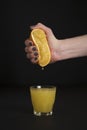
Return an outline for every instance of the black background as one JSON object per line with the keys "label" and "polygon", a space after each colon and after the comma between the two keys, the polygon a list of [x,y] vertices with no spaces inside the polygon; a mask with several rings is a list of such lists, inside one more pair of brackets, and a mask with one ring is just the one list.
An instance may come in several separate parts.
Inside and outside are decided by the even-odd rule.
{"label": "black background", "polygon": [[[29,37],[30,30],[29,26],[37,23],[41,22],[51,28],[57,38],[62,39],[76,36],[80,35],[87,34],[87,6],[85,0],[80,1],[76,0],[59,0],[55,1],[47,0],[40,1],[36,0],[24,0],[18,1],[20,0],[5,1],[3,0],[0,4],[1,5],[0,10],[1,8],[0,23],[1,21],[0,28],[1,35],[0,44],[0,102],[0,130],[37,130],[35,129],[42,130],[58,130],[56,129],[63,130],[87,130],[87,57],[82,57],[56,62],[55,64],[51,64],[45,67],[45,68],[42,72],[41,68],[37,65],[33,65],[26,57],[24,50],[25,45],[24,44],[25,39]],[[33,110],[30,98],[29,87],[32,84],[56,84],[57,88],[57,94],[54,109],[54,115],[50,117],[37,117],[33,116]]]}
{"label": "black background", "polygon": [[21,86],[26,86],[30,84],[58,84],[64,86],[70,86],[70,87],[77,84],[80,85],[87,85],[87,57],[78,58],[60,61],[53,64],[48,65],[42,72],[42,69],[37,65],[33,65],[26,57],[24,50],[25,45],[24,44],[25,39],[29,37],[30,29],[30,25],[33,25],[39,22],[41,22],[51,28],[58,39],[62,39],[76,36],[80,35],[87,34],[87,10],[86,3],[85,1],[63,0],[55,2],[56,1],[31,1],[27,0],[23,1],[24,0],[20,1],[12,0],[14,1],[3,1],[1,5],[1,30],[0,55],[0,84],[2,84],[6,86],[16,86],[14,85]]}

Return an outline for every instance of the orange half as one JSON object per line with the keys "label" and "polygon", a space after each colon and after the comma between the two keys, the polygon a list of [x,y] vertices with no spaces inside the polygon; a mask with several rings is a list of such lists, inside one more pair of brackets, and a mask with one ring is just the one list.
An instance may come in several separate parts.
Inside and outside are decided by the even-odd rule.
{"label": "orange half", "polygon": [[45,32],[41,29],[33,29],[31,32],[31,33],[30,37],[33,42],[36,46],[39,54],[38,60],[38,64],[42,67],[43,67],[49,64],[51,57],[50,49],[48,43]]}

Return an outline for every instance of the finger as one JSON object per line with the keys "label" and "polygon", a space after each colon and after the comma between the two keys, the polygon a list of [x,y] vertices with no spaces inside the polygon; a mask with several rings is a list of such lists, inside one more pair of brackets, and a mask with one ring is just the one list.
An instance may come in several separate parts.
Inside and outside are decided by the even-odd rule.
{"label": "finger", "polygon": [[26,57],[33,63],[38,63],[38,57],[36,57],[33,55],[29,53],[27,53]]}
{"label": "finger", "polygon": [[51,29],[51,28],[48,27],[41,23],[39,23],[33,26],[30,26],[31,29],[39,28],[45,31],[45,32],[47,36],[51,36],[52,38],[53,33]]}
{"label": "finger", "polygon": [[25,41],[25,45],[28,46],[32,46],[33,44],[33,42],[31,40],[27,39]]}
{"label": "finger", "polygon": [[28,52],[33,52],[38,51],[36,46],[30,46],[32,47],[28,47]]}
{"label": "finger", "polygon": [[27,52],[26,57],[31,60],[32,59],[35,57],[33,53],[28,53]]}
{"label": "finger", "polygon": [[38,52],[36,51],[32,54],[36,57],[38,57]]}
{"label": "finger", "polygon": [[31,62],[35,64],[36,63],[38,63],[38,59],[39,58],[35,57],[31,59]]}
{"label": "finger", "polygon": [[34,52],[30,53],[27,54],[29,54],[31,59],[34,58],[38,58],[39,57],[38,52]]}
{"label": "finger", "polygon": [[37,51],[35,52],[25,54],[27,55],[25,56],[29,59],[36,58],[34,57],[38,58],[38,56],[39,56]]}
{"label": "finger", "polygon": [[47,29],[48,27],[41,23],[38,23],[35,25],[30,26],[31,29],[40,28]]}
{"label": "finger", "polygon": [[32,58],[29,52],[28,54],[27,52],[26,56],[29,60],[30,59]]}
{"label": "finger", "polygon": [[50,28],[41,23],[37,23],[36,25],[30,26],[31,29],[40,28],[41,28],[46,31],[47,30]]}
{"label": "finger", "polygon": [[25,51],[26,53],[30,53],[37,52],[38,53],[36,46],[27,46],[26,48],[25,46]]}
{"label": "finger", "polygon": [[25,47],[25,52],[28,53],[29,51],[28,52],[28,47]]}

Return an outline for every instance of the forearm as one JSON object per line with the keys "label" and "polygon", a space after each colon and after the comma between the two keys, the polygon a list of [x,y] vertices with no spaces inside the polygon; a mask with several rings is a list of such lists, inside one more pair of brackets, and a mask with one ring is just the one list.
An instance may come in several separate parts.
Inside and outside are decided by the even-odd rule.
{"label": "forearm", "polygon": [[73,37],[75,38],[70,38],[62,40],[61,41],[60,48],[59,51],[60,49],[59,54],[59,58],[60,56],[59,60],[68,59],[74,58],[77,57],[87,56],[87,35],[82,35],[84,36]]}

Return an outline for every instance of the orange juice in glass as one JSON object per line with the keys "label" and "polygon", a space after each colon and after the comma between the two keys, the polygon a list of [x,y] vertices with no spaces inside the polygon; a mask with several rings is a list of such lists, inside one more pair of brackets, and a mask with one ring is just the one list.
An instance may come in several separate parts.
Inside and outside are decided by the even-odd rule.
{"label": "orange juice in glass", "polygon": [[44,86],[40,85],[36,85],[38,86],[30,86],[30,89],[31,99],[33,107],[34,115],[40,116],[43,115],[52,115],[53,113],[53,108],[55,100],[56,92],[56,86],[48,85]]}

